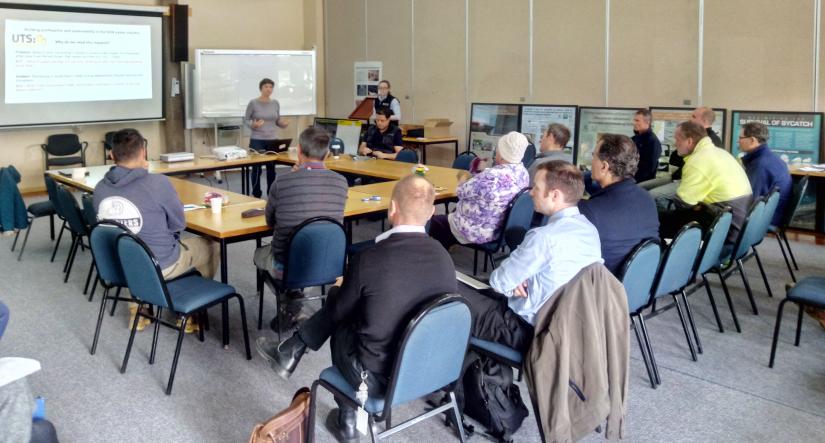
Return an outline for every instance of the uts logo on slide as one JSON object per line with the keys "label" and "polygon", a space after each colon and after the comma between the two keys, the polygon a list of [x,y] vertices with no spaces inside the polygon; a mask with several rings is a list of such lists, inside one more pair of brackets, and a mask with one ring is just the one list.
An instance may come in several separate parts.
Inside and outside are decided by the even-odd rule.
{"label": "uts logo on slide", "polygon": [[32,44],[46,44],[47,40],[44,35],[40,34],[35,35],[31,34],[12,34],[11,37],[13,43]]}
{"label": "uts logo on slide", "polygon": [[101,201],[98,210],[98,219],[103,220],[107,219],[117,221],[130,229],[132,233],[137,234],[141,231],[143,223],[142,216],[139,210],[132,202],[125,198],[117,196],[108,197]]}

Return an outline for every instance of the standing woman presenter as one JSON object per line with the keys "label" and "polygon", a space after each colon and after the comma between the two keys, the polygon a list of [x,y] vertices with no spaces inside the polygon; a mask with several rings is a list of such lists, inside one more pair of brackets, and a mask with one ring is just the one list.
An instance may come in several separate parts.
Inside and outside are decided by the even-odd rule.
{"label": "standing woman presenter", "polygon": [[[260,153],[277,149],[276,143],[278,128],[284,128],[288,127],[288,121],[280,115],[280,107],[279,102],[271,97],[275,83],[270,78],[263,78],[259,84],[260,96],[251,100],[246,109],[244,122],[251,130],[249,148]],[[252,170],[252,176],[253,194],[256,198],[260,198],[262,194],[261,185],[261,178],[262,170],[261,165],[253,165]],[[267,181],[266,194],[275,179],[275,163],[266,163]]]}

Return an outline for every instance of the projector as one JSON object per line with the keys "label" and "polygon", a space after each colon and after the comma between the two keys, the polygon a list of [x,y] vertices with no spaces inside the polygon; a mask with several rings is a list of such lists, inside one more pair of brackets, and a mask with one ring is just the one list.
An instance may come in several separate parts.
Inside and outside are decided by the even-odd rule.
{"label": "projector", "polygon": [[194,161],[194,154],[190,152],[175,152],[173,153],[165,153],[160,155],[160,160],[167,163],[189,161]]}
{"label": "projector", "polygon": [[236,160],[246,158],[248,155],[247,150],[241,148],[236,146],[227,146],[221,147],[213,148],[212,152],[218,160]]}

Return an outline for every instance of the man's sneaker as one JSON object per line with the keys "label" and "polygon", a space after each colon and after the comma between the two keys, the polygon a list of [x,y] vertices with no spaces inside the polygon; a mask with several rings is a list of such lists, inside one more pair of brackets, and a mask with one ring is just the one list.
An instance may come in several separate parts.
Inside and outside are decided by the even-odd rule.
{"label": "man's sneaker", "polygon": [[290,338],[279,344],[275,341],[264,337],[259,337],[256,341],[256,348],[258,352],[270,365],[275,372],[285,380],[291,376],[306,350],[306,346],[297,333]]}

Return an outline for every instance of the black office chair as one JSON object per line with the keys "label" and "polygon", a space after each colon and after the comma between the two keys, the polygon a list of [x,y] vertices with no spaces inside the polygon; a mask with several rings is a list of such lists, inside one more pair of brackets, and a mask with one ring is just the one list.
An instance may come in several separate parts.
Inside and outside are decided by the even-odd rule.
{"label": "black office chair", "polygon": [[47,170],[53,166],[62,167],[79,164],[85,167],[86,165],[85,153],[88,146],[87,141],[80,142],[77,134],[56,134],[48,136],[46,144],[40,144],[45,156],[45,165]]}
{"label": "black office chair", "polygon": [[[113,148],[113,140],[114,134],[118,131],[110,131],[105,134],[104,139],[102,142],[104,147],[103,152],[103,163],[105,166],[110,158],[110,154]],[[113,160],[113,156],[111,159]]]}

